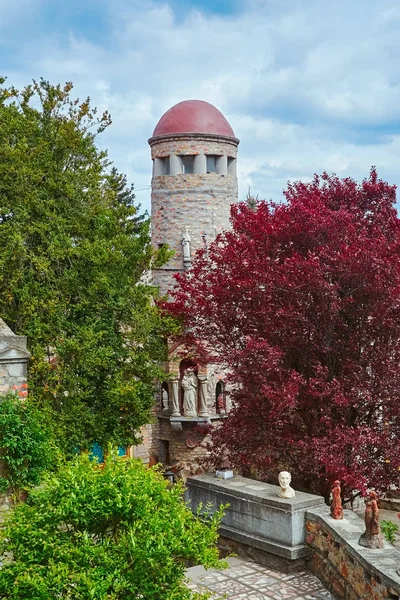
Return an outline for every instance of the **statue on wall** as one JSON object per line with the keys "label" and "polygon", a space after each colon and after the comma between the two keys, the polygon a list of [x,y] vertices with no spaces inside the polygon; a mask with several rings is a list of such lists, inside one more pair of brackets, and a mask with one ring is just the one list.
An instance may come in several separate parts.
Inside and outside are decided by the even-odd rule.
{"label": "statue on wall", "polygon": [[295,490],[290,486],[291,480],[291,474],[286,471],[281,471],[278,476],[279,485],[280,485],[279,497],[286,499],[290,499],[295,497]]}
{"label": "statue on wall", "polygon": [[330,509],[330,513],[332,518],[337,519],[343,519],[343,510],[341,496],[341,488],[340,481],[336,480],[334,483],[332,490],[332,501]]}
{"label": "statue on wall", "polygon": [[169,396],[168,391],[167,389],[163,387],[162,390],[161,396],[162,404],[162,410],[164,411],[168,411],[169,409]]}
{"label": "statue on wall", "polygon": [[185,228],[185,230],[182,236],[183,258],[184,267],[188,269],[191,265],[191,238],[190,236],[187,228]]}
{"label": "statue on wall", "polygon": [[359,539],[359,543],[361,546],[374,549],[383,548],[383,539],[381,533],[379,521],[379,511],[376,492],[371,491],[365,500],[366,507],[365,512],[365,524],[366,530]]}
{"label": "statue on wall", "polygon": [[226,445],[227,444],[224,444],[221,449],[218,466],[218,471],[226,471],[231,469],[231,466],[229,458],[230,452]]}
{"label": "statue on wall", "polygon": [[189,367],[185,372],[182,381],[182,387],[184,391],[183,400],[183,412],[184,416],[194,417],[197,416],[196,403],[197,405],[197,377],[193,369]]}

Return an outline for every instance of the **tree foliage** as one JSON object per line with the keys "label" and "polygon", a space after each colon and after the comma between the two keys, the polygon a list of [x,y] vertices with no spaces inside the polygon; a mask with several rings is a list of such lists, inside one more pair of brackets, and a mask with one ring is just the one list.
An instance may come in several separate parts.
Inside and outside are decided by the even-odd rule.
{"label": "tree foliage", "polygon": [[190,272],[179,276],[180,287],[170,310],[181,317],[187,331],[186,342],[193,345],[202,359],[222,363],[231,373],[233,409],[223,427],[214,434],[215,445],[227,444],[237,465],[254,467],[265,475],[278,468],[289,468],[307,487],[327,494],[333,480],[340,479],[347,491],[373,486],[380,490],[398,482],[400,459],[400,301],[399,221],[395,208],[395,187],[379,179],[373,168],[369,177],[360,184],[349,178],[343,179],[325,174],[306,184],[300,182],[289,185],[282,204],[262,202],[255,207],[240,204],[232,208],[232,230],[218,237],[207,253],[200,252]]}
{"label": "tree foliage", "polygon": [[118,600],[188,600],[200,597],[184,586],[185,565],[187,561],[209,567],[220,565],[216,544],[222,509],[206,523],[192,513],[182,500],[182,487],[178,484],[169,489],[166,480],[155,470],[145,468],[140,461],[119,459],[111,452],[102,470],[84,455],[71,462],[42,486],[33,492],[26,503],[18,506],[8,519],[1,535],[1,550],[7,558],[0,571],[0,597],[17,600],[29,598],[33,600],[69,599]]}
{"label": "tree foliage", "polygon": [[88,99],[82,102],[71,97],[72,85],[54,86],[41,79],[21,91],[3,86],[0,90],[0,313],[15,333],[27,335],[32,358],[29,371],[30,394],[40,405],[51,407],[60,438],[65,448],[88,447],[93,440],[105,445],[110,440],[120,444],[136,442],[135,431],[149,420],[149,408],[152,404],[153,379],[158,376],[157,361],[164,356],[164,348],[159,339],[169,326],[166,320],[161,318],[154,302],[156,290],[145,282],[143,275],[148,271],[151,261],[162,262],[167,256],[166,249],[154,254],[150,244],[148,219],[139,215],[132,187],[127,184],[126,177],[112,167],[106,153],[96,147],[96,138],[111,123],[108,113],[97,116]]}
{"label": "tree foliage", "polygon": [[17,395],[11,393],[1,399],[0,406],[0,458],[1,462],[0,491],[9,490],[17,501],[22,491],[39,484],[43,473],[48,469],[55,466],[57,459],[57,453],[50,426],[47,422],[46,415],[29,401],[21,401]]}

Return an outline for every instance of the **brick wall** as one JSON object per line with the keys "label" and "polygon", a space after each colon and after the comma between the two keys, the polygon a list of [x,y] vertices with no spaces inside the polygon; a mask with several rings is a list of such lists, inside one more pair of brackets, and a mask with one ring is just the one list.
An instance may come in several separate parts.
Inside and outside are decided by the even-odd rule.
{"label": "brick wall", "polygon": [[385,547],[381,549],[371,550],[358,545],[358,539],[365,529],[363,520],[349,510],[345,510],[345,516],[343,520],[335,520],[331,518],[327,506],[307,511],[306,522],[306,541],[312,552],[310,564],[311,569],[332,592],[338,600],[400,600],[400,577],[395,570],[400,567],[400,552],[385,541]]}

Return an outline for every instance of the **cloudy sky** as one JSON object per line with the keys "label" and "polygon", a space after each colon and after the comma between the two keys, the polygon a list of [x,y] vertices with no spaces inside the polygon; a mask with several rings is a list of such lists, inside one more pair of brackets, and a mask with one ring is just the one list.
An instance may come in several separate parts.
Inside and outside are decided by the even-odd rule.
{"label": "cloudy sky", "polygon": [[82,98],[90,95],[95,105],[112,113],[113,124],[99,140],[119,169],[126,172],[137,188],[137,199],[148,209],[151,162],[147,142],[159,118],[170,106],[184,99],[201,99],[212,103],[224,113],[241,141],[238,165],[241,199],[249,188],[261,198],[279,199],[288,179],[310,180],[314,172],[328,171],[361,179],[368,174],[371,165],[376,165],[381,177],[400,185],[400,5],[398,0],[197,0],[0,0],[0,72],[17,88],[42,75],[53,83],[74,81],[76,95]]}

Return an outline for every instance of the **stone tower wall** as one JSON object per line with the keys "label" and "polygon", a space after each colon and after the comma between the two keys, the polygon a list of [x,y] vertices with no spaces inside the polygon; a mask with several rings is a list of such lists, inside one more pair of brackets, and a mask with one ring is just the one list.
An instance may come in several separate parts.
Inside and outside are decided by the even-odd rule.
{"label": "stone tower wall", "polygon": [[[195,164],[195,171],[201,171],[188,174],[155,175],[152,180],[152,243],[156,248],[165,243],[175,252],[173,258],[160,269],[153,271],[154,284],[159,285],[162,293],[166,293],[174,284],[173,274],[184,270],[182,240],[182,236],[186,227],[191,239],[191,254],[193,259],[196,250],[204,247],[215,239],[222,230],[229,228],[230,206],[237,201],[238,194],[236,170],[237,141],[217,136],[210,137],[198,136],[194,137],[171,137],[154,139],[151,143],[153,160],[171,157],[171,162],[177,158],[189,155],[197,157]],[[206,158],[210,155],[222,158],[219,172],[206,173]]]}

